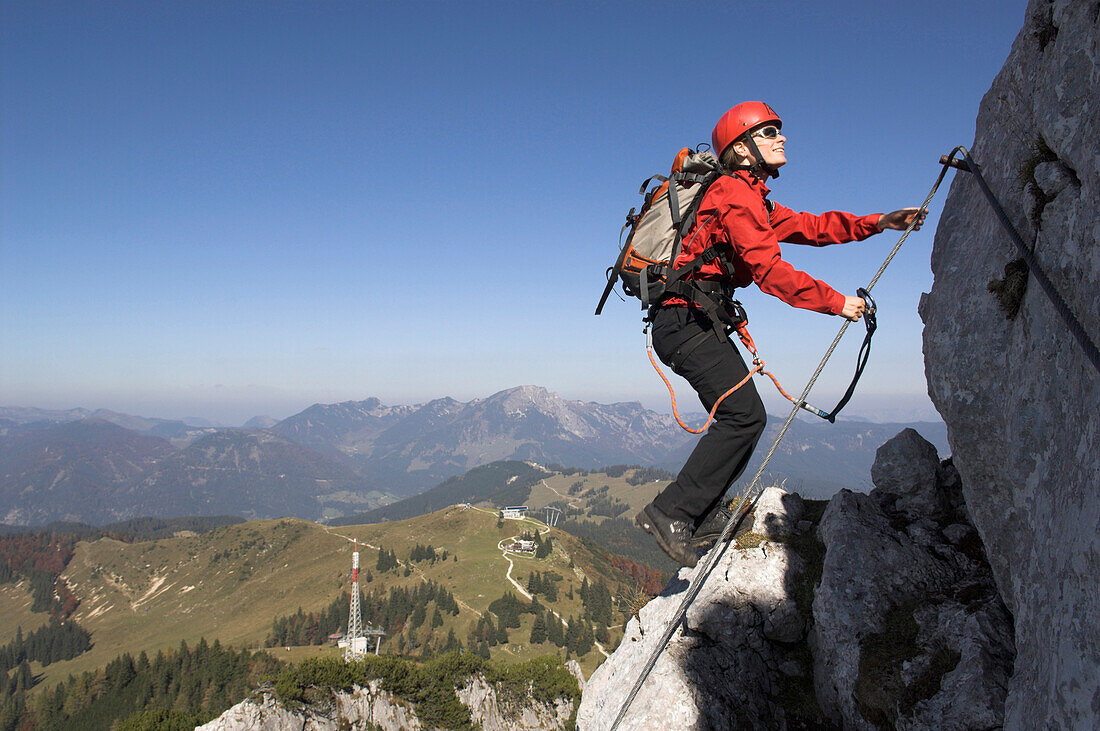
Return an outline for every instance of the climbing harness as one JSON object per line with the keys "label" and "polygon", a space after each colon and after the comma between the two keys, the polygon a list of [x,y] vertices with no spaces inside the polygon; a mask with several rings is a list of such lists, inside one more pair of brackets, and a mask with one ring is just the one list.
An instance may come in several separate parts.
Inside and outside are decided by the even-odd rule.
{"label": "climbing harness", "polygon": [[[814,406],[803,400],[797,400],[784,389],[776,376],[765,368],[765,361],[759,356],[756,345],[747,329],[747,317],[741,304],[735,300],[731,303],[735,308],[733,316],[735,323],[731,327],[753,358],[753,366],[745,377],[721,395],[714,403],[704,424],[698,428],[689,427],[679,414],[674,388],[658,364],[653,351],[652,336],[648,321],[645,328],[647,356],[651,364],[664,383],[669,392],[674,417],[680,427],[693,434],[702,434],[709,428],[721,403],[744,385],[757,373],[768,376],[782,396],[799,407],[832,423],[840,411],[850,400],[869,358],[872,338],[877,328],[877,306],[868,291],[862,287],[857,289],[857,295],[866,301],[864,315],[866,334],[858,354],[855,374],[846,391],[835,407],[827,412]],[[712,332],[708,330],[695,337],[709,337]],[[681,348],[690,347],[690,341]]]}
{"label": "climbing harness", "polygon": [[[815,370],[790,412],[749,485],[735,503],[738,507],[731,516],[713,548],[698,567],[679,607],[664,631],[623,703],[611,727],[612,731],[619,726],[662,652],[685,617],[687,609],[698,594],[713,568],[728,548],[728,540],[755,507],[760,495],[758,484],[766,468],[816,381],[844,334],[850,322],[846,319]],[[926,211],[943,180],[949,167],[973,174],[983,194],[994,210],[998,219],[1027,263],[1032,273],[1095,368],[1100,372],[1100,351],[1054,286],[1034,256],[1023,242],[981,174],[980,170],[965,147],[958,146],[939,160],[942,168],[919,211]],[[916,224],[918,216],[912,220],[863,292],[869,293],[896,255]],[[860,352],[856,381],[866,361],[864,351],[870,349],[870,332]],[[851,393],[846,393],[834,413],[845,404]],[[966,161],[956,159],[956,154],[961,154]]]}

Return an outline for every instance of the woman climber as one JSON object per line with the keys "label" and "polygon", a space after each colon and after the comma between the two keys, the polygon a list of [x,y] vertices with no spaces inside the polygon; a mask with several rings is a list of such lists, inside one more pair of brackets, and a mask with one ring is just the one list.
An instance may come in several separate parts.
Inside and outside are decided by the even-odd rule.
{"label": "woman climber", "polygon": [[[782,258],[779,242],[819,246],[862,240],[886,229],[903,230],[914,222],[918,230],[925,217],[917,208],[904,208],[891,213],[860,216],[834,210],[818,215],[794,211],[769,200],[767,183],[787,161],[781,119],[768,104],[752,100],[733,107],[718,121],[711,138],[725,173],[709,187],[701,201],[694,226],[683,236],[684,246],[673,267],[678,270],[702,255],[706,262],[684,277],[686,281],[723,285],[727,303],[733,289],[753,284],[793,306],[858,321],[867,306],[862,298],[843,295],[825,283],[797,270]],[[635,517],[638,525],[652,535],[669,556],[685,566],[696,566],[696,550],[717,539],[730,517],[723,500],[727,488],[743,473],[767,421],[764,407],[751,379],[721,402],[709,430],[703,435],[676,478]],[[708,412],[721,395],[748,375],[748,369],[736,346],[693,299],[668,294],[651,313],[653,346],[659,358],[693,387]],[[699,288],[698,297],[723,297],[711,286]]]}

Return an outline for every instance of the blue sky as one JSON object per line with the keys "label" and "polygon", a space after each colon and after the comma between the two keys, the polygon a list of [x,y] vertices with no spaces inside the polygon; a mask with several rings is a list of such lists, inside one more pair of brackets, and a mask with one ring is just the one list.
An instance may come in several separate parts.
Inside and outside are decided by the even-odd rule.
{"label": "blue sky", "polygon": [[[972,141],[977,109],[1024,19],[1023,0],[944,2],[539,3],[4,2],[0,10],[0,405],[108,408],[151,416],[204,416],[232,425],[261,412],[283,418],[311,404],[377,396],[391,404],[449,396],[465,400],[521,384],[541,384],[567,398],[607,402],[631,399],[667,411],[667,394],[646,360],[637,304],[612,300],[601,318],[592,315],[626,210],[637,204],[640,180],[667,169],[678,148],[707,141],[717,117],[739,100],[764,99],[783,116],[789,162],[772,186],[774,199],[798,210],[876,212],[920,203],[938,172],[938,155]],[[917,301],[931,286],[929,256],[943,189],[925,229],[911,238],[875,290],[881,311],[874,355],[849,413],[878,419],[933,414],[925,388]],[[754,289],[743,292],[754,336],[770,367],[797,393],[842,321],[793,308]],[[870,278],[899,234],[888,232],[860,244],[819,249],[785,246],[785,257],[847,294]],[[853,327],[810,401],[835,400],[849,379],[861,335]],[[681,404],[694,404],[689,388],[678,380]],[[771,412],[784,409],[761,382]]]}

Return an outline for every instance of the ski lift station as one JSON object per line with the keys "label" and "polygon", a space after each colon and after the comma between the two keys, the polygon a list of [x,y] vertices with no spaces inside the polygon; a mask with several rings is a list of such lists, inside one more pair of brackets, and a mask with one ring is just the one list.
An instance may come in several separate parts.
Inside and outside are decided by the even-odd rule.
{"label": "ski lift station", "polygon": [[501,517],[504,519],[523,519],[528,511],[528,506],[509,506],[501,509]]}

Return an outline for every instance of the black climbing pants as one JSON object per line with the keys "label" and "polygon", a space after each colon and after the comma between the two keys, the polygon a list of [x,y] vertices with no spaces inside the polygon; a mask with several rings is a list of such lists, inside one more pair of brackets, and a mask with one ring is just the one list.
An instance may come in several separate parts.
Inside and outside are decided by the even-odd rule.
{"label": "black climbing pants", "polygon": [[[653,501],[657,508],[670,517],[697,524],[722,498],[728,488],[744,471],[766,423],[766,411],[751,379],[722,402],[709,429],[704,433],[676,478]],[[747,375],[748,369],[736,346],[729,338],[718,338],[708,317],[692,307],[667,306],[657,310],[652,324],[653,346],[658,357],[676,373],[686,379],[696,391],[703,406],[708,412],[719,397]]]}

